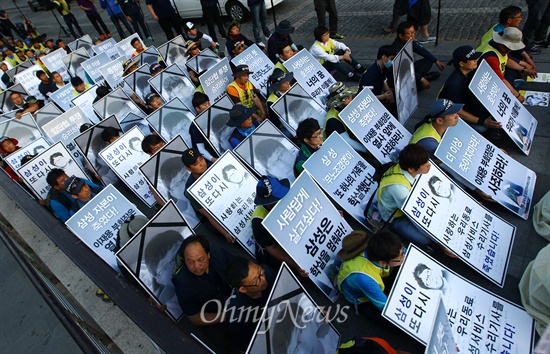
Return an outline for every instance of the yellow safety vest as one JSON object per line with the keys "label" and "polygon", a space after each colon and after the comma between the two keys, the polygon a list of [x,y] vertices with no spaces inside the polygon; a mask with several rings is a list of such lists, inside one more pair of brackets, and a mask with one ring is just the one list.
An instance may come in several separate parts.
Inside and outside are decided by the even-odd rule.
{"label": "yellow safety vest", "polygon": [[62,10],[62,15],[66,15],[70,13],[69,7],[65,0],[56,0],[53,2],[61,6]]}
{"label": "yellow safety vest", "polygon": [[[334,43],[332,39],[329,39],[326,45],[318,41],[317,41],[313,44],[316,45],[320,47],[324,52],[330,55],[334,55],[335,51],[335,47]],[[324,59],[320,59],[320,63],[323,64],[324,64],[325,60]]]}
{"label": "yellow safety vest", "polygon": [[502,75],[504,75],[508,59],[508,55],[502,55],[497,49],[493,47],[488,43],[487,43],[481,47],[480,50],[483,54],[482,55],[486,53],[492,52],[496,54],[498,58],[500,63],[500,67]]}
{"label": "yellow safety vest", "polygon": [[282,63],[278,61],[275,65],[273,69],[278,68],[282,70],[286,73],[288,73],[288,70],[284,67],[283,63]]}
{"label": "yellow safety vest", "polygon": [[[388,169],[383,175],[379,184],[377,194],[378,202],[380,205],[382,195],[386,187],[397,184],[404,185],[409,190],[411,190],[412,186],[402,172],[399,164],[398,164]],[[404,215],[401,210],[397,210],[394,215],[394,218],[398,218]]]}
{"label": "yellow safety vest", "polygon": [[246,86],[246,91],[241,88],[235,81],[234,81],[229,84],[229,85],[237,89],[239,96],[240,101],[242,105],[248,108],[251,108],[255,106],[255,104],[253,100],[254,95],[253,91],[253,87],[252,83],[249,82],[251,81],[247,81]]}
{"label": "yellow safety vest", "polygon": [[[361,254],[352,259],[342,263],[338,276],[338,286],[341,292],[343,292],[341,284],[349,275],[356,273],[361,273],[366,275],[373,279],[380,287],[382,291],[384,291],[385,285],[383,281],[383,277],[387,277],[391,272],[391,268],[383,269],[377,266]],[[360,304],[369,301],[368,297],[364,296],[356,299]]]}
{"label": "yellow safety vest", "polygon": [[410,144],[415,144],[424,138],[429,137],[436,139],[438,143],[440,143],[442,138],[441,137],[438,133],[433,126],[431,122],[430,122],[422,124],[414,133],[409,143]]}
{"label": "yellow safety vest", "polygon": [[488,30],[482,37],[480,41],[480,43],[476,49],[476,52],[481,52],[481,48],[491,40],[492,40],[494,30],[498,23],[497,23]]}

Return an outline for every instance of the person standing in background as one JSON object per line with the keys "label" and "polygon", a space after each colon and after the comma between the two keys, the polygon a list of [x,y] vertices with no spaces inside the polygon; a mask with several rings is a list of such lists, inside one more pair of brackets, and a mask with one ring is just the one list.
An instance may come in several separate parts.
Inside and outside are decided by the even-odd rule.
{"label": "person standing in background", "polygon": [[103,41],[106,37],[111,38],[110,30],[106,26],[93,3],[94,0],[77,0],[77,3],[79,6],[85,13],[87,17],[90,21],[96,30],[99,34],[99,38]]}

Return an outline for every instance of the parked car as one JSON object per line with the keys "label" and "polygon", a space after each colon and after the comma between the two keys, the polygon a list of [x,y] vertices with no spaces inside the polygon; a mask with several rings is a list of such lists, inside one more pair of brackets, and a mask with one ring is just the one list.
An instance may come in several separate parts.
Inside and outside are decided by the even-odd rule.
{"label": "parked car", "polygon": [[[221,8],[222,16],[227,15],[242,22],[246,21],[250,16],[250,11],[247,5],[247,0],[219,0],[219,4]],[[203,15],[200,0],[174,0],[176,6],[178,11],[183,18],[201,18]],[[272,0],[265,0],[266,8],[271,9]],[[273,0],[274,7],[285,0]]]}

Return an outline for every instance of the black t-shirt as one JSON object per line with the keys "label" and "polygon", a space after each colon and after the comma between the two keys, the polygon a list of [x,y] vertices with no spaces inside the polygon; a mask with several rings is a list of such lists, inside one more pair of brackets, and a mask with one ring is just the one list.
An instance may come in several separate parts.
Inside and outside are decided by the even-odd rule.
{"label": "black t-shirt", "polygon": [[175,10],[172,6],[169,0],[146,0],[146,4],[148,5],[152,5],[154,11],[156,15],[160,18],[165,18],[170,16],[174,14]]}

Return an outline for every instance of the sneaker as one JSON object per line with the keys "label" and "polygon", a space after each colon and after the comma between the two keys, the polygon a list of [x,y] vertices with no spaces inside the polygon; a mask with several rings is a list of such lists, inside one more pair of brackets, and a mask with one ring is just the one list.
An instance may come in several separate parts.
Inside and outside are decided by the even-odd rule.
{"label": "sneaker", "polygon": [[526,47],[526,52],[530,55],[537,55],[541,53],[541,50],[538,48],[534,46],[533,47],[527,48]]}
{"label": "sneaker", "polygon": [[269,41],[269,39],[271,35],[267,36],[264,37],[266,41]]}
{"label": "sneaker", "polygon": [[155,39],[151,36],[148,36],[147,38],[148,40],[153,42],[154,40]]}
{"label": "sneaker", "polygon": [[515,81],[514,79],[513,85],[516,90],[520,88],[521,86],[525,84],[525,80],[521,79],[516,79]]}
{"label": "sneaker", "polygon": [[260,42],[256,43],[261,49],[265,48],[265,44],[263,42]]}
{"label": "sneaker", "polygon": [[541,48],[548,48],[548,41],[542,40],[534,40],[534,44],[538,47]]}
{"label": "sneaker", "polygon": [[395,29],[389,26],[388,27],[384,27],[383,30],[385,33],[390,34],[395,32]]}
{"label": "sneaker", "polygon": [[104,40],[106,37],[102,32],[99,37],[101,40]]}
{"label": "sneaker", "polygon": [[344,36],[337,33],[333,33],[335,34],[331,34],[330,37],[330,38],[334,39],[341,40],[345,38]]}
{"label": "sneaker", "polygon": [[422,44],[431,43],[436,41],[436,37],[428,36],[430,37],[422,37],[418,39],[417,40],[418,43]]}
{"label": "sneaker", "polygon": [[106,293],[101,290],[103,289],[98,289],[95,294],[95,295],[99,297],[103,297],[105,294]]}

